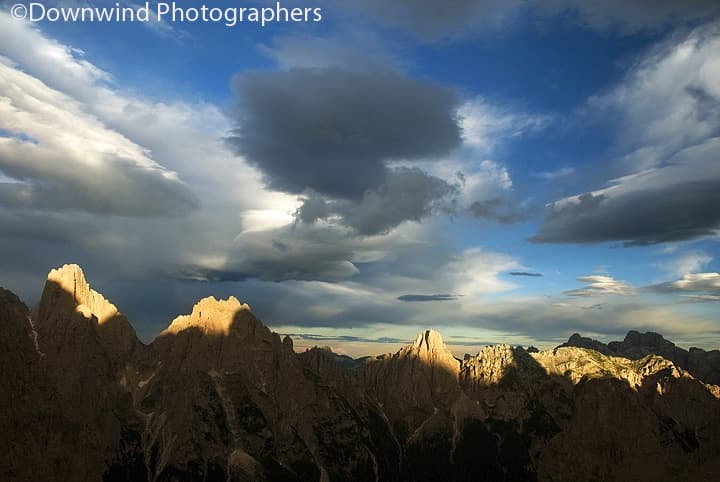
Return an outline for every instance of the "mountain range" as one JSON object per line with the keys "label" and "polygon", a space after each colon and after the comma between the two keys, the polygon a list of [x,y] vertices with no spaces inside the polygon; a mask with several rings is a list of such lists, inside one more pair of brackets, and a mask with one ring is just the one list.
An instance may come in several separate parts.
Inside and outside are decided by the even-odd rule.
{"label": "mountain range", "polygon": [[502,345],[484,347],[476,354],[456,359],[436,331],[427,330],[397,352],[353,361],[320,347],[296,354],[292,340],[272,332],[254,316],[249,306],[232,297],[224,301],[209,297],[198,302],[189,314],[177,317],[151,344],[140,343],[130,322],[111,302],[90,287],[78,265],[66,265],[49,273],[39,304],[31,310],[12,292],[0,288],[0,481],[464,481],[625,481],[716,480],[720,465],[720,352],[679,348],[656,333],[629,332],[623,341],[604,344],[575,334],[564,344],[547,352]]}

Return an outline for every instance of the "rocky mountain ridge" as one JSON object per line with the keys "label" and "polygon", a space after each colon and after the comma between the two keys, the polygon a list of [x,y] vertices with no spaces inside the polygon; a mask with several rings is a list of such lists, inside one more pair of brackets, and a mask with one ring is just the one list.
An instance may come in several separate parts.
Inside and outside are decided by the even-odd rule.
{"label": "rocky mountain ridge", "polygon": [[566,346],[538,353],[507,345],[488,346],[461,361],[448,350],[439,333],[428,329],[400,351],[350,364],[319,347],[297,355],[289,337],[282,339],[262,324],[240,300],[207,298],[197,303],[190,314],[178,317],[149,345],[141,344],[129,322],[112,303],[90,288],[79,266],[67,265],[50,273],[39,306],[31,311],[12,293],[0,289],[0,398],[0,480],[139,481],[252,481],[593,480],[713,480],[720,466],[720,389],[693,376],[674,360],[655,355],[617,357],[631,348]]}
{"label": "rocky mountain ridge", "polygon": [[592,349],[609,356],[617,356],[637,360],[649,355],[657,355],[671,361],[679,367],[689,372],[697,378],[709,384],[720,385],[720,350],[713,350],[707,351],[693,346],[688,350],[679,347],[659,334],[654,332],[641,333],[631,329],[622,341],[613,341],[607,344],[574,333],[565,344],[560,346],[573,346]]}

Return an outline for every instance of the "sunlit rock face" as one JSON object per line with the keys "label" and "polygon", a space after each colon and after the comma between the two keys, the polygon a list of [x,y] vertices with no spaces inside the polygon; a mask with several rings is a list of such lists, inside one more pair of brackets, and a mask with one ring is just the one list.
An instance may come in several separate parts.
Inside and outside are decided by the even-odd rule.
{"label": "sunlit rock face", "polygon": [[[103,350],[123,359],[129,358],[140,345],[133,328],[125,316],[120,313],[116,306],[90,287],[80,267],[76,265],[65,265],[61,268],[50,270],[39,304],[34,314],[40,337],[47,340],[47,344],[57,349],[63,349],[69,331],[87,329],[82,332],[82,336],[90,336],[103,346]],[[111,360],[116,363],[123,360]]]}
{"label": "sunlit rock face", "polygon": [[249,305],[240,303],[235,297],[231,297],[226,300],[218,300],[211,296],[201,300],[194,306],[191,314],[177,317],[163,333],[175,335],[185,330],[196,328],[203,334],[208,335],[229,335],[231,329],[237,314],[241,312],[250,312]]}
{"label": "sunlit rock face", "polygon": [[209,297],[198,302],[189,314],[177,317],[149,346],[138,341],[130,324],[114,305],[90,287],[80,267],[68,265],[50,273],[39,305],[30,312],[14,294],[0,288],[0,480],[6,481],[410,481],[443,480],[449,481],[714,480],[720,465],[720,388],[683,369],[682,363],[709,377],[712,369],[698,370],[714,352],[683,351],[658,335],[631,332],[622,343],[606,345],[574,335],[566,345],[541,353],[507,345],[487,346],[460,361],[452,356],[439,333],[429,329],[395,353],[355,361],[318,347],[296,355],[290,338],[281,339],[254,316],[249,306],[232,297],[224,301]]}
{"label": "sunlit rock face", "polygon": [[607,344],[575,334],[562,346],[570,346],[590,348],[610,356],[617,356],[637,360],[649,355],[657,355],[671,361],[679,367],[690,372],[695,377],[708,384],[720,385],[720,350],[706,351],[692,346],[689,351],[679,347],[659,334],[652,332],[642,333],[632,330],[627,333],[623,341],[614,341]]}

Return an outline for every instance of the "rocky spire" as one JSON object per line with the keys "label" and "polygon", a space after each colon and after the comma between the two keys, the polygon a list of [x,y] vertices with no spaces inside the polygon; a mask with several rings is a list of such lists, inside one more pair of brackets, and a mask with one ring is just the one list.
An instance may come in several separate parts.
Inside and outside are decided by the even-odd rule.
{"label": "rocky spire", "polygon": [[90,287],[81,268],[75,264],[67,264],[59,268],[50,270],[40,302],[40,312],[43,313],[49,309],[57,311],[58,304],[66,308],[70,305],[77,311],[89,318],[94,315],[97,319],[98,324],[102,324],[120,314],[118,308]]}
{"label": "rocky spire", "polygon": [[401,357],[416,357],[429,366],[436,366],[445,368],[450,373],[454,373],[458,371],[459,367],[459,363],[452,354],[445,344],[440,333],[432,329],[430,329],[418,334],[413,343],[401,349]]}
{"label": "rocky spire", "polygon": [[65,335],[89,339],[98,338],[111,358],[119,358],[116,363],[121,364],[140,344],[133,327],[117,307],[98,292],[92,289],[86,279],[82,269],[77,264],[67,264],[59,268],[50,270],[38,307],[34,311],[33,316],[42,344],[51,346],[62,341]]}

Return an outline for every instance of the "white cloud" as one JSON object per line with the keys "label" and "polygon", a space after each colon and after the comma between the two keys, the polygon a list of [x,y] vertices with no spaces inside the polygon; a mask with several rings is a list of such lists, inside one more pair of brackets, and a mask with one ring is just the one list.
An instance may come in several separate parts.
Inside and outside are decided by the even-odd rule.
{"label": "white cloud", "polygon": [[465,205],[469,205],[476,201],[485,201],[506,195],[513,187],[511,176],[506,166],[491,160],[483,160],[476,169],[464,173],[461,194]]}
{"label": "white cloud", "polygon": [[499,274],[522,267],[518,261],[509,255],[493,252],[485,251],[479,248],[471,248],[462,252],[458,258],[449,263],[446,269],[452,285],[451,293],[467,297],[476,297],[510,290],[518,286],[499,278]]}
{"label": "white cloud", "polygon": [[591,297],[611,295],[630,296],[638,294],[636,289],[626,282],[614,279],[612,276],[600,275],[589,275],[576,278],[579,282],[586,283],[584,287],[563,292],[567,295],[575,297]]}
{"label": "white cloud", "polygon": [[0,57],[0,127],[8,134],[0,139],[0,170],[18,182],[4,184],[0,194],[0,200],[4,205],[33,209],[60,210],[69,209],[134,216],[155,216],[181,213],[197,206],[197,199],[178,178],[177,174],[159,165],[150,157],[150,153],[120,134],[107,128],[97,119],[84,113],[80,105],[73,99],[48,87],[38,80],[22,72]]}
{"label": "white cloud", "polygon": [[622,118],[622,128],[618,131],[624,144],[631,152],[624,159],[630,170],[637,171],[662,165],[679,151],[711,141],[718,136],[718,100],[720,96],[720,23],[716,22],[697,29],[685,38],[672,38],[643,59],[630,73],[623,83],[606,95],[590,98],[591,107],[614,113]]}
{"label": "white cloud", "polygon": [[507,108],[502,108],[492,104],[482,97],[476,97],[460,106],[458,114],[463,132],[463,139],[465,144],[485,153],[490,153],[503,141],[530,133],[536,132],[546,127],[551,122],[551,117],[546,115],[535,115],[519,113]]}

